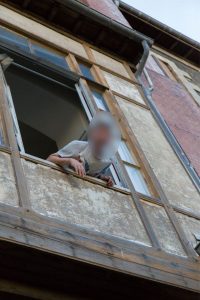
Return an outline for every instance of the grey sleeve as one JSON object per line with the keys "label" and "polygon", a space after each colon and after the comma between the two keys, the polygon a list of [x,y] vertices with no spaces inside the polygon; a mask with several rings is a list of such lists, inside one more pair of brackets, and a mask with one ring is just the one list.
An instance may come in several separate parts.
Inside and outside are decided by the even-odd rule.
{"label": "grey sleeve", "polygon": [[66,145],[55,154],[57,154],[61,157],[75,157],[79,156],[80,152],[81,153],[85,146],[85,144],[79,141],[74,141],[70,142],[70,143]]}

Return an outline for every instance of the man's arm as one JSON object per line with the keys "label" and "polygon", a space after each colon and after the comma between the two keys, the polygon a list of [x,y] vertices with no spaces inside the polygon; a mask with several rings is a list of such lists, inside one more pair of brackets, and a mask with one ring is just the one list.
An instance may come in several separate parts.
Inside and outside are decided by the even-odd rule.
{"label": "man's arm", "polygon": [[57,154],[51,154],[47,159],[47,160],[56,164],[64,168],[65,167],[69,167],[73,169],[79,176],[84,177],[85,175],[85,170],[82,162],[78,159],[73,158],[69,157],[61,157]]}
{"label": "man's arm", "polygon": [[97,176],[97,178],[98,178],[106,182],[108,187],[113,187],[114,185],[114,183],[112,177],[107,175],[108,174],[106,174],[109,169],[109,168],[111,165],[111,164],[109,165],[100,172]]}

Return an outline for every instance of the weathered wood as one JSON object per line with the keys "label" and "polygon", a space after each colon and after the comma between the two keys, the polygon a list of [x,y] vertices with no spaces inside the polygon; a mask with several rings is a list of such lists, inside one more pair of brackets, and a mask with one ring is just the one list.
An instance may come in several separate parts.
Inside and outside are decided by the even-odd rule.
{"label": "weathered wood", "polygon": [[[150,300],[162,298],[164,300],[172,299],[181,300],[197,300],[199,294],[191,291],[167,285],[165,285],[145,279],[103,268],[68,258],[59,256],[12,243],[1,241],[0,246],[0,254],[5,257],[0,263],[2,279],[10,280],[10,282],[27,283],[28,286],[37,287],[50,291],[56,291],[66,294],[66,300],[68,295],[73,296],[76,300],[83,296],[83,299],[114,299],[118,300],[127,299],[131,299],[134,292],[134,299],[145,298],[147,294]],[[4,298],[0,291],[0,295]],[[28,279],[26,274],[29,274]]]}
{"label": "weathered wood", "polygon": [[153,228],[150,222],[149,221],[148,217],[143,208],[140,202],[140,200],[136,191],[133,185],[124,165],[120,159],[119,161],[121,170],[125,176],[125,179],[129,189],[131,192],[131,196],[134,203],[140,216],[144,226],[154,248],[160,249],[160,244],[156,236]]}
{"label": "weathered wood", "polygon": [[[36,224],[33,226],[29,225],[25,226],[27,230],[34,230],[40,233],[45,233],[39,230],[46,224],[46,229],[54,228],[54,231],[52,231],[52,239],[53,237],[53,233],[57,228],[57,233],[61,234],[60,237],[66,237],[67,233],[67,238],[72,237],[72,241],[74,241],[73,234],[81,239],[90,240],[95,241],[101,244],[106,246],[105,248],[110,245],[111,248],[122,249],[133,252],[137,255],[141,255],[143,261],[144,258],[148,260],[151,256],[154,260],[159,259],[161,263],[161,261],[167,261],[171,264],[176,263],[181,265],[185,265],[192,269],[195,267],[194,260],[190,258],[182,257],[157,250],[152,247],[147,247],[138,243],[118,237],[110,235],[106,233],[96,232],[87,228],[67,222],[41,215],[31,210],[28,211],[20,207],[16,208],[1,204],[0,209],[0,219],[3,225],[10,220],[10,225],[12,226],[16,225],[17,228],[25,223],[20,221],[25,219],[27,224]],[[198,256],[195,261],[199,261]],[[195,268],[198,268],[197,264]]]}
{"label": "weathered wood", "polygon": [[[50,252],[80,260],[100,266],[126,273],[151,279],[196,291],[200,291],[199,281],[200,279],[199,265],[188,261],[187,259],[182,259],[172,255],[167,255],[161,258],[156,258],[155,253],[151,256],[146,252],[142,252],[140,246],[130,242],[129,249],[125,248],[123,240],[121,242],[122,247],[112,245],[110,236],[102,242],[98,240],[98,234],[95,233],[95,238],[90,235],[86,235],[86,230],[76,227],[76,233],[72,231],[72,224],[70,230],[65,230],[34,222],[27,219],[0,213],[1,227],[1,239],[7,240]],[[80,235],[80,229],[82,232]],[[79,234],[77,234],[79,229]]]}
{"label": "weathered wood", "polygon": [[0,66],[0,103],[3,114],[4,122],[5,120],[6,132],[8,137],[8,141],[11,148],[11,155],[15,174],[19,196],[19,200],[21,205],[25,208],[30,209],[29,192],[27,187],[26,180],[23,170],[19,151],[14,131],[13,122],[11,114],[9,107],[5,90],[5,85],[6,85],[2,68]]}

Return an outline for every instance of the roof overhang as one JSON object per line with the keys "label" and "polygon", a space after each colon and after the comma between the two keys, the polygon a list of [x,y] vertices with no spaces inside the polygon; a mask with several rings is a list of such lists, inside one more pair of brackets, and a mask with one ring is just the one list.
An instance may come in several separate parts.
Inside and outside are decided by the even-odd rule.
{"label": "roof overhang", "polygon": [[200,43],[199,43],[184,35],[178,32],[172,28],[160,22],[129,5],[120,0],[120,4],[119,8],[127,20],[134,29],[138,30],[142,33],[153,39],[155,44],[156,45],[171,53],[200,67]]}
{"label": "roof overhang", "polygon": [[23,13],[25,13],[37,19],[42,20],[46,24],[54,28],[63,32],[67,32],[92,44],[106,51],[108,51],[129,61],[135,66],[137,65],[142,57],[143,53],[142,41],[146,41],[150,45],[152,45],[153,41],[145,35],[122,24],[116,21],[115,21],[78,1],[74,0],[3,0],[2,3],[13,7]]}

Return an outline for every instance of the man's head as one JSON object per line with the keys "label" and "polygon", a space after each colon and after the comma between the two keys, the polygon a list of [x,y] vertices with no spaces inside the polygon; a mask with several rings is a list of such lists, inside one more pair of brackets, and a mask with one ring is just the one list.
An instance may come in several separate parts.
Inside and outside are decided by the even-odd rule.
{"label": "man's head", "polygon": [[120,140],[120,134],[114,119],[112,117],[109,112],[99,112],[93,119],[90,125],[88,135],[89,141],[92,148],[93,154],[98,158],[103,158],[110,157],[115,154],[116,150],[117,151]]}

